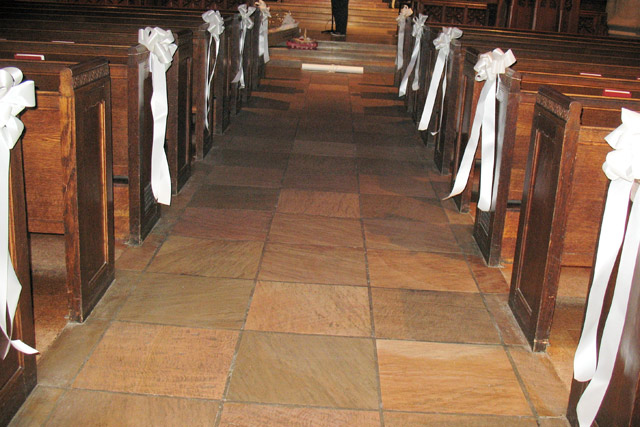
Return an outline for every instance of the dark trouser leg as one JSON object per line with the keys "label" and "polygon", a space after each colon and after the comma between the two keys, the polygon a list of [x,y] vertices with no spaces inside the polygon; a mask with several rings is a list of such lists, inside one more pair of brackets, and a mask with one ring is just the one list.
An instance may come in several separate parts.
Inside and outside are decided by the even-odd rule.
{"label": "dark trouser leg", "polygon": [[[339,0],[331,0],[331,7],[332,19],[335,20],[336,20],[337,8],[337,4]],[[332,24],[331,30],[335,30],[334,23],[333,21]]]}
{"label": "dark trouser leg", "polygon": [[335,17],[336,31],[340,33],[346,34],[347,27],[348,13],[348,0],[332,0],[335,1]]}

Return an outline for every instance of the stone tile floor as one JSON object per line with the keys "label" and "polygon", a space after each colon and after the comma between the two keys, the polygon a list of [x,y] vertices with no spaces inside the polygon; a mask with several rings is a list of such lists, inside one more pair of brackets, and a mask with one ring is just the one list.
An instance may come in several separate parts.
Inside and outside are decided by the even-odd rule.
{"label": "stone tile floor", "polygon": [[400,112],[391,75],[317,74],[271,67],[259,89],[205,160],[196,164],[194,174],[142,246],[118,248],[117,279],[85,324],[69,325],[38,361],[39,384],[11,425],[42,425],[379,426],[445,425],[450,426],[564,426],[572,355],[577,339],[586,276],[567,278],[574,288],[561,300],[549,354],[531,354],[507,307],[509,270],[486,268],[470,238],[471,217],[454,212],[452,203],[439,201],[448,178],[437,174],[412,122]]}

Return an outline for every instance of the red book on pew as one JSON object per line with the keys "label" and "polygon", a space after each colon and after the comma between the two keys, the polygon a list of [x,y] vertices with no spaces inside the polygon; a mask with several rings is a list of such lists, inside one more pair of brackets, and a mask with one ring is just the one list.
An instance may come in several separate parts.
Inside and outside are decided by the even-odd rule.
{"label": "red book on pew", "polygon": [[14,59],[23,60],[29,60],[44,61],[45,59],[44,55],[40,54],[33,54],[18,53],[14,54]]}
{"label": "red book on pew", "polygon": [[613,97],[624,98],[631,98],[631,92],[627,91],[611,89],[604,89],[603,92],[603,96]]}

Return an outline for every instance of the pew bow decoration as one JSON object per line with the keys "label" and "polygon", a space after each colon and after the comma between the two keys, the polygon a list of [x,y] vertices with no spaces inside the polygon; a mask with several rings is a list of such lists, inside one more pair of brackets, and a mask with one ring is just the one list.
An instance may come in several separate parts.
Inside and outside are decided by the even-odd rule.
{"label": "pew bow decoration", "polygon": [[414,38],[414,45],[409,64],[406,69],[399,88],[399,97],[405,96],[408,83],[408,80],[415,67],[414,78],[412,84],[412,90],[416,91],[419,87],[419,59],[422,35],[424,31],[424,25],[428,16],[421,13],[419,16],[413,18],[413,24],[412,35]]}
{"label": "pew bow decoration", "polygon": [[261,10],[261,20],[259,36],[259,56],[263,57],[265,63],[269,62],[270,58],[269,54],[268,41],[268,31],[269,19],[271,16],[270,9],[263,0],[259,0],[255,5]]}
{"label": "pew bow decoration", "polygon": [[[591,426],[598,412],[612,376],[623,330],[640,242],[640,203],[633,203],[627,225],[626,223],[630,197],[632,200],[640,175],[640,114],[623,108],[621,114],[623,124],[604,138],[614,150],[608,153],[602,169],[611,181],[608,191],[601,227],[591,288],[589,294],[583,330],[574,359],[574,376],[577,381],[590,381],[577,404],[577,415],[580,426]],[[597,338],[599,323],[609,280],[621,246],[622,246],[615,288],[598,351]]]}
{"label": "pew bow decoration", "polygon": [[[443,105],[447,84],[446,71],[447,59],[449,54],[451,41],[461,37],[463,33],[458,27],[445,27],[439,35],[433,42],[438,53],[425,103],[425,106],[419,123],[418,130],[424,130],[428,127],[432,114],[436,96],[441,79],[442,79],[442,103]],[[444,73],[444,79],[441,78]]]}
{"label": "pew bow decoration", "polygon": [[403,55],[404,55],[403,49],[404,45],[404,38],[406,23],[406,19],[412,15],[413,13],[412,9],[405,5],[400,11],[398,16],[396,20],[398,24],[398,36],[397,53],[396,60],[397,70],[400,70],[402,68],[404,61]]}
{"label": "pew bow decoration", "polygon": [[145,46],[150,52],[149,58],[152,77],[153,92],[151,100],[151,107],[154,121],[151,170],[151,185],[154,196],[160,204],[170,205],[171,200],[171,180],[167,157],[164,148],[168,110],[168,104],[166,80],[166,71],[171,67],[173,56],[177,49],[172,32],[158,28],[147,27],[139,30],[138,39],[139,43]]}
{"label": "pew bow decoration", "polygon": [[[15,272],[9,251],[9,182],[10,152],[20,137],[24,129],[24,125],[16,116],[26,107],[35,107],[35,87],[33,81],[26,81],[22,82],[23,74],[18,68],[8,67],[0,70],[0,173],[3,178],[4,182],[0,187],[0,240],[3,246],[0,250],[0,329],[6,340],[0,349],[0,358],[5,359],[11,347],[26,354],[37,354],[37,351],[21,341],[11,339],[13,324],[22,287]],[[7,313],[9,318],[7,323]]]}
{"label": "pew bow decoration", "polygon": [[254,24],[251,15],[255,12],[256,8],[243,4],[238,6],[238,10],[241,16],[241,33],[239,51],[240,52],[239,59],[239,68],[237,73],[232,82],[234,83],[239,82],[240,84],[240,89],[245,88],[245,82],[243,66],[243,57],[245,41],[247,30],[252,29]]}
{"label": "pew bow decoration", "polygon": [[511,50],[504,52],[498,48],[490,52],[481,54],[478,61],[474,67],[476,74],[475,81],[485,81],[480,94],[470,134],[452,191],[445,199],[458,195],[463,191],[467,184],[480,136],[480,130],[482,133],[480,191],[478,203],[478,210],[489,211],[492,207],[492,192],[495,157],[495,114],[497,83],[498,76],[506,71],[507,67],[511,66],[516,60]]}
{"label": "pew bow decoration", "polygon": [[[209,115],[210,105],[209,100],[211,96],[211,90],[212,84],[220,49],[220,35],[225,31],[224,21],[219,11],[210,10],[202,14],[203,19],[208,25],[207,31],[210,33],[210,38],[206,61],[206,72],[205,95],[205,126],[208,131],[209,128]],[[216,51],[213,66],[209,74],[209,67],[211,54],[212,44],[215,40]]]}

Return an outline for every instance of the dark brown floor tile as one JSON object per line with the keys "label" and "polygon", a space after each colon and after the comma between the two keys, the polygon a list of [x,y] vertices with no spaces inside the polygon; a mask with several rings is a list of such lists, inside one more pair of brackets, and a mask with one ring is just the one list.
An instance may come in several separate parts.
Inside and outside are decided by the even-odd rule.
{"label": "dark brown floor tile", "polygon": [[218,403],[213,401],[174,398],[158,396],[145,396],[126,394],[101,392],[86,390],[71,390],[61,398],[58,405],[48,421],[47,425],[57,426],[72,425],[129,426],[180,425],[187,421],[190,426],[209,426],[215,418],[218,410]]}
{"label": "dark brown floor tile", "polygon": [[398,146],[411,146],[416,142],[415,135],[391,135],[382,133],[364,132],[354,132],[353,139],[354,143],[358,145],[367,145]]}
{"label": "dark brown floor tile", "polygon": [[363,247],[363,239],[360,221],[355,219],[337,218],[319,216],[297,215],[277,213],[273,220],[269,234],[269,241],[279,243],[302,244],[328,246]]}
{"label": "dark brown floor tile", "polygon": [[389,176],[371,175],[359,174],[360,192],[363,194],[378,194],[423,197],[435,198],[435,194],[428,178],[423,176]]}
{"label": "dark brown floor tile", "polygon": [[[284,127],[280,126],[271,128],[262,126],[251,126],[238,121],[231,124],[225,132],[230,136],[237,137],[253,137],[280,138],[288,141],[292,141],[296,134],[296,126]],[[288,110],[291,104],[290,100],[285,101],[263,97],[262,96],[259,100],[257,96],[250,108],[270,108],[284,111]],[[290,95],[285,98],[291,98]]]}
{"label": "dark brown floor tile", "polygon": [[376,336],[380,338],[469,343],[500,343],[500,338],[485,307],[481,295],[472,293],[460,293],[374,288],[372,292]]}
{"label": "dark brown floor tile", "polygon": [[270,211],[274,209],[277,201],[279,190],[275,189],[251,187],[231,186],[222,186],[213,185],[203,187],[195,193],[189,205],[191,207],[203,207],[221,209],[238,209],[261,210]]}
{"label": "dark brown floor tile", "polygon": [[263,242],[245,241],[221,241],[173,236],[168,239],[162,247],[149,267],[148,271],[178,274],[189,274],[203,276],[253,279],[257,271],[263,246]]}
{"label": "dark brown floor tile", "polygon": [[282,213],[328,216],[342,218],[360,218],[359,199],[358,194],[347,193],[316,191],[311,191],[292,189],[281,190],[278,205],[277,212]]}
{"label": "dark brown floor tile", "polygon": [[118,319],[127,321],[207,328],[224,328],[241,329],[253,287],[253,280],[225,279],[191,276],[147,273],[142,278],[118,314]]}
{"label": "dark brown floor tile", "polygon": [[364,287],[317,285],[312,285],[297,283],[285,283],[260,281],[257,286],[253,296],[251,306],[245,327],[248,330],[255,330],[292,333],[353,336],[371,336],[371,330],[368,290]]}
{"label": "dark brown floor tile", "polygon": [[383,340],[377,340],[378,357],[383,407],[388,410],[429,412],[457,414],[472,414],[522,416],[532,416],[531,411],[505,352],[501,346],[463,344],[452,344]]}
{"label": "dark brown floor tile", "polygon": [[534,427],[538,425],[534,417],[515,417],[497,416],[473,415],[424,414],[393,412],[385,412],[384,416],[385,426],[390,427],[412,427],[427,426],[450,427],[496,427],[500,426],[507,427]]}
{"label": "dark brown floor tile", "polygon": [[564,383],[566,388],[570,389],[573,373],[573,361],[576,348],[579,341],[584,316],[585,300],[580,298],[568,298],[565,297],[557,299],[549,340],[550,344],[547,349],[547,353],[551,359],[556,371]]}
{"label": "dark brown floor tile", "polygon": [[488,267],[482,257],[470,255],[467,258],[469,265],[482,292],[489,293],[509,293],[509,284],[505,279],[499,267]]}
{"label": "dark brown floor tile", "polygon": [[448,291],[455,292],[478,292],[478,288],[462,255],[441,253],[401,251],[395,250],[382,250],[368,249],[367,254],[371,285],[374,287]]}
{"label": "dark brown floor tile", "polygon": [[299,174],[307,172],[313,172],[326,174],[343,175],[356,175],[356,163],[355,159],[344,157],[316,156],[300,154],[292,154],[287,169],[287,173],[295,173]]}
{"label": "dark brown floor tile", "polygon": [[397,161],[401,161],[416,162],[422,164],[423,160],[418,157],[413,147],[407,146],[394,146],[372,145],[366,145],[361,144],[357,145],[357,157],[361,158],[376,159],[385,159]]}
{"label": "dark brown floor tile", "polygon": [[324,142],[328,142],[352,144],[354,142],[353,137],[353,132],[349,131],[344,131],[329,129],[300,128],[295,135],[297,140],[314,141],[319,143]]}
{"label": "dark brown floor tile", "polygon": [[31,393],[19,411],[8,426],[15,427],[27,427],[31,426],[44,425],[60,397],[66,390],[62,388],[55,388],[38,385]]}
{"label": "dark brown floor tile", "polygon": [[373,344],[371,339],[265,333],[247,331],[243,335],[229,389],[228,399],[234,401],[293,404],[358,409],[378,409],[378,397]]}
{"label": "dark brown floor tile", "polygon": [[357,411],[333,409],[305,408],[290,407],[271,405],[243,404],[239,403],[225,403],[220,426],[224,427],[252,427],[258,425],[276,425],[294,427],[305,427],[309,426],[326,427],[349,427],[353,426],[376,427],[380,425],[379,415],[377,411]]}
{"label": "dark brown floor tile", "polygon": [[164,235],[154,233],[150,233],[140,246],[128,246],[116,260],[116,268],[123,270],[129,270],[140,271],[144,270],[158,249],[166,238]]}
{"label": "dark brown floor tile", "polygon": [[345,175],[327,174],[317,171],[292,170],[285,173],[283,184],[283,188],[292,188],[296,189],[334,192],[349,193],[358,193],[358,177],[355,175]]}
{"label": "dark brown floor tile", "polygon": [[484,295],[487,306],[497,325],[503,340],[508,345],[517,345],[528,346],[527,341],[520,327],[514,317],[511,309],[508,303],[508,294],[486,294]]}
{"label": "dark brown floor tile", "polygon": [[215,166],[207,178],[208,183],[216,185],[243,186],[271,188],[279,188],[283,179],[284,171],[280,169],[260,168],[233,166]]}
{"label": "dark brown floor tile", "polygon": [[222,150],[216,150],[212,153],[214,166],[233,166],[268,169],[285,169],[287,166],[289,155],[282,153],[271,153],[225,149],[224,149]]}
{"label": "dark brown floor tile", "polygon": [[[262,136],[242,136],[226,137],[221,140],[217,140],[215,143],[217,147],[231,149],[249,151],[283,153],[289,153],[293,146],[293,139],[285,139],[277,137],[277,136],[269,138]],[[216,160],[215,157],[214,152],[210,152],[205,160],[212,163]]]}
{"label": "dark brown floor tile", "polygon": [[353,157],[355,156],[356,149],[354,144],[347,143],[329,142],[318,143],[317,141],[312,141],[297,139],[294,144],[293,152],[299,154],[319,156]]}
{"label": "dark brown floor tile", "polygon": [[157,325],[117,322],[113,322],[75,380],[73,388],[206,399],[221,399],[239,332],[223,330],[213,330]]}
{"label": "dark brown floor tile", "polygon": [[389,175],[402,176],[419,176],[425,173],[425,167],[422,163],[418,163],[409,161],[387,160],[381,159],[359,158],[357,160],[359,174],[367,175],[381,175],[385,176]]}
{"label": "dark brown floor tile", "polygon": [[447,223],[447,218],[442,208],[439,200],[426,198],[384,195],[374,194],[363,194],[360,196],[361,204],[361,217],[367,218],[402,219],[442,224]]}
{"label": "dark brown floor tile", "polygon": [[241,210],[233,210],[202,208],[187,208],[173,230],[173,235],[207,238],[223,240],[248,240],[263,241],[266,237],[273,213],[265,211]]}
{"label": "dark brown floor tile", "polygon": [[459,224],[452,224],[450,225],[452,233],[454,234],[460,248],[464,253],[476,256],[481,256],[480,251],[476,242],[473,237],[473,225]]}
{"label": "dark brown floor tile", "polygon": [[461,252],[450,229],[448,224],[426,224],[422,222],[409,221],[392,219],[364,219],[366,246],[373,249],[385,249],[419,251],[456,252]]}
{"label": "dark brown floor tile", "polygon": [[294,245],[269,243],[266,248],[259,275],[259,280],[312,283],[354,285],[365,286],[367,283],[363,249],[357,248],[330,247],[303,245]]}

